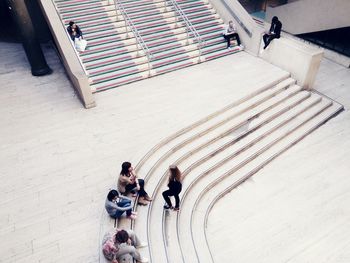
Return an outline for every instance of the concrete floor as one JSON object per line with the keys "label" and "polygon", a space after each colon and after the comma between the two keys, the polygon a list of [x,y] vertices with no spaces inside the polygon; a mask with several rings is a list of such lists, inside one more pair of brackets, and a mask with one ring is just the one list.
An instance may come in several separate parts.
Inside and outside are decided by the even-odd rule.
{"label": "concrete floor", "polygon": [[[243,52],[227,57],[94,95],[99,106],[89,110],[84,110],[75,95],[56,54],[49,46],[44,48],[48,63],[55,71],[52,75],[44,77],[32,77],[22,47],[16,44],[0,43],[0,81],[2,89],[0,96],[0,113],[2,126],[0,132],[0,174],[1,178],[0,193],[0,262],[97,262],[98,257],[99,227],[105,196],[109,188],[113,187],[122,161],[129,160],[135,163],[158,141],[179,129],[246,95],[277,77],[282,76],[285,72]],[[349,116],[347,110],[289,152],[274,162],[251,180],[267,178],[258,188],[268,191],[275,187],[267,176],[280,175],[292,177],[303,173],[285,172],[291,159],[293,164],[308,153],[300,153],[302,149],[310,150],[313,157],[303,161],[303,170],[317,171],[321,170],[340,175],[328,183],[333,192],[341,194],[349,185],[350,180],[344,177],[344,169],[350,166],[343,162],[349,141],[344,135],[349,133]],[[306,253],[304,258],[293,258],[299,250],[306,251],[309,243],[301,243],[298,249],[280,249],[299,239],[286,239],[286,236],[275,234],[270,247],[268,242],[254,244],[254,250],[235,246],[242,241],[233,236],[224,235],[217,222],[222,226],[240,225],[249,212],[241,207],[253,197],[249,188],[246,194],[238,196],[242,189],[258,184],[247,183],[228,195],[212,211],[208,233],[218,231],[220,238],[217,244],[222,244],[226,240],[232,241],[232,251],[223,254],[221,247],[212,246],[218,261],[222,260],[246,262],[256,262],[261,250],[267,253],[265,262],[284,262],[291,257],[293,262],[315,262]],[[321,73],[317,78],[316,88],[336,99],[347,106],[349,101],[349,70],[325,60],[321,67]],[[326,207],[328,194],[317,195],[318,209],[307,209],[312,218],[319,218],[323,215],[330,220],[333,214]],[[341,236],[333,246],[340,251],[349,243],[349,225],[338,223]],[[349,198],[344,194],[337,207],[339,223],[349,219]],[[298,215],[298,220],[303,221],[293,228],[297,237],[305,234],[307,240],[317,239],[313,232],[308,233],[304,231],[309,221]],[[285,205],[285,191],[274,190],[273,200],[275,208]],[[289,207],[290,218],[283,212],[285,225],[291,225],[295,220],[294,206]],[[240,234],[248,240],[259,240],[252,237],[250,229],[240,227]],[[245,223],[265,228],[264,222],[258,217]],[[298,201],[299,194],[293,195],[291,191],[288,198],[289,202],[305,203],[304,199]],[[316,188],[318,177],[302,185]],[[328,234],[330,228],[316,228],[320,236]],[[270,224],[267,228],[278,233],[281,225]],[[279,254],[271,253],[275,243],[280,243]],[[231,213],[223,217],[220,211],[227,211],[227,207],[233,208]],[[267,210],[256,207],[258,215]],[[332,150],[332,162],[326,163]],[[280,222],[278,216],[267,218]],[[260,189],[262,202],[264,198],[265,192]],[[319,143],[306,144],[309,139]],[[265,172],[272,168],[279,172]],[[343,253],[343,258],[348,259],[348,254]],[[237,200],[242,200],[241,205],[237,206]],[[289,180],[288,186],[294,186]],[[214,234],[211,240],[216,241]],[[270,236],[271,232],[264,232]]]}

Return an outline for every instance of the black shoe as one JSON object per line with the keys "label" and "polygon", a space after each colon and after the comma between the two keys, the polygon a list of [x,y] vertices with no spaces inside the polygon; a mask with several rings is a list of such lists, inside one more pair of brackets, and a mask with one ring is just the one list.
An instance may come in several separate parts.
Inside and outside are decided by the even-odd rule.
{"label": "black shoe", "polygon": [[164,209],[173,209],[173,207],[172,206],[164,205]]}

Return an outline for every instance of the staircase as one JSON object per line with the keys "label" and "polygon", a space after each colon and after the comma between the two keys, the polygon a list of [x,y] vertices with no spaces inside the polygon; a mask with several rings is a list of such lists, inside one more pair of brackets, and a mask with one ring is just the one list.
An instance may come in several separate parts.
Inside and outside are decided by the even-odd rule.
{"label": "staircase", "polygon": [[[75,21],[80,27],[88,44],[87,50],[79,54],[82,63],[86,70],[93,91],[101,91],[146,78],[164,73],[237,52],[241,49],[237,47],[228,50],[222,36],[223,22],[210,3],[200,0],[176,0],[176,4],[183,12],[205,43],[200,52],[193,32],[189,31],[189,39],[187,35],[187,29],[186,22],[182,20],[171,0],[145,0],[141,1],[129,0],[117,0],[118,13],[114,1],[100,0],[54,0],[58,12],[66,27],[71,20]],[[147,47],[150,54],[150,62],[147,55],[137,42],[134,28],[138,32]],[[124,9],[135,28],[125,22]]]}
{"label": "staircase", "polygon": [[[137,174],[146,180],[146,190],[154,199],[148,207],[135,207],[138,212],[138,218],[130,224],[130,221],[122,219],[117,222],[119,227],[133,228],[142,240],[148,240],[149,247],[141,250],[142,255],[150,258],[150,262],[158,263],[171,262],[214,262],[206,237],[205,229],[209,212],[218,200],[281,155],[291,147],[343,110],[343,106],[316,92],[303,90],[300,86],[296,85],[294,79],[285,76],[230,105],[183,129],[163,140],[149,151],[140,161],[136,167]],[[166,188],[168,175],[167,170],[170,164],[177,164],[184,175],[183,190],[181,194],[181,206],[179,212],[163,210],[164,201],[161,194]],[[105,224],[113,225],[110,219],[104,219],[100,227],[105,229]],[[103,256],[99,262],[104,262]]]}

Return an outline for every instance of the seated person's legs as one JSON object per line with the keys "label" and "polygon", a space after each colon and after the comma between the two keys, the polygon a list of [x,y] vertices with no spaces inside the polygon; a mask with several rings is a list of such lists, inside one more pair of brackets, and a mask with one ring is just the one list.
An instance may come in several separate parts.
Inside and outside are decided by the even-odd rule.
{"label": "seated person's legs", "polygon": [[230,39],[229,35],[223,35],[224,38],[227,42],[227,48],[231,47],[230,46]]}
{"label": "seated person's legs", "polygon": [[231,33],[233,34],[225,35],[225,39],[227,40],[227,47],[230,47],[231,44],[230,43],[231,39],[233,39],[237,40],[237,44],[238,46],[241,45],[240,39],[238,34],[236,33]]}
{"label": "seated person's legs", "polygon": [[[114,216],[112,217],[116,218],[120,218],[125,211],[126,213],[126,215],[129,216],[132,214],[132,210],[130,208],[129,210],[123,211],[117,210]],[[118,206],[123,207],[130,206],[130,203],[132,203],[128,200],[124,200],[120,202],[119,201]]]}
{"label": "seated person's legs", "polygon": [[264,46],[267,46],[267,44],[269,36],[268,34],[264,34],[263,36]]}

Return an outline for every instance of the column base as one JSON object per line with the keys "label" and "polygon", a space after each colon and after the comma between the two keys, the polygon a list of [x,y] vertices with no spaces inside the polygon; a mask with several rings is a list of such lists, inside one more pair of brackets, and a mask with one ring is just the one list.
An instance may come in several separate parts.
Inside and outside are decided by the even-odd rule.
{"label": "column base", "polygon": [[51,74],[53,71],[48,65],[47,67],[39,69],[32,69],[31,72],[33,76],[42,76]]}

